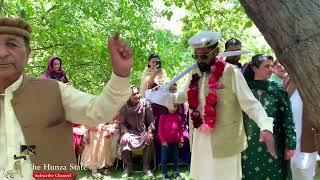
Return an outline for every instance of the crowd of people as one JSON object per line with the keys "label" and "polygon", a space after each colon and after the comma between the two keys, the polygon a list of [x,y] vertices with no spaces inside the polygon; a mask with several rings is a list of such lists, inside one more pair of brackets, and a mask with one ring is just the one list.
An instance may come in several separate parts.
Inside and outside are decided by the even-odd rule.
{"label": "crowd of people", "polygon": [[[78,164],[92,171],[92,177],[101,177],[114,169],[116,162],[121,160],[123,164],[123,178],[129,177],[138,164],[132,160],[134,154],[141,154],[143,171],[150,178],[154,177],[154,169],[160,167],[164,180],[172,179],[182,179],[179,170],[181,164],[190,166],[190,178],[197,180],[217,180],[221,179],[236,180],[268,180],[312,180],[315,174],[317,152],[301,152],[301,136],[303,117],[303,102],[299,95],[299,91],[286,71],[277,59],[270,55],[256,54],[244,65],[240,64],[241,54],[225,57],[220,56],[219,43],[222,33],[209,31],[199,32],[189,39],[188,43],[194,51],[193,57],[198,66],[186,75],[186,81],[173,84],[168,90],[174,106],[168,107],[150,101],[145,96],[147,90],[155,91],[170,81],[162,64],[159,54],[150,54],[142,76],[140,86],[129,84],[129,77],[132,66],[132,52],[128,45],[120,38],[118,33],[109,39],[108,45],[113,72],[109,81],[100,95],[95,96],[81,92],[73,88],[62,65],[63,57],[53,56],[49,59],[46,71],[41,78],[32,78],[25,75],[23,70],[31,51],[29,43],[31,38],[31,28],[27,22],[19,18],[0,17],[0,26],[0,137],[0,170],[4,170],[0,179],[31,179],[34,172],[47,172],[47,169],[33,169],[35,165],[51,164],[60,165]],[[36,145],[36,154],[25,159],[11,158],[20,153],[20,145]],[[225,52],[240,51],[242,47],[241,41],[232,37],[225,44]],[[169,162],[173,164],[173,174],[171,178],[167,166]],[[36,103],[30,107],[30,102]]]}

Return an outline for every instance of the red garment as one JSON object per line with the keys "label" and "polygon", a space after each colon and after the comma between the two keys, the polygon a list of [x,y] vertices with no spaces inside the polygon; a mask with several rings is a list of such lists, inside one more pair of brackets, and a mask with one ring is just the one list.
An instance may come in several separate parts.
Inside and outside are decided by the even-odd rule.
{"label": "red garment", "polygon": [[[78,160],[79,154],[80,153],[79,151],[80,149],[80,147],[83,137],[84,136],[79,134],[73,133],[73,145],[75,153],[75,157],[76,157],[78,163],[79,158]],[[78,128],[82,125],[78,124],[74,124],[74,123],[72,124],[73,128]]]}
{"label": "red garment", "polygon": [[175,143],[183,142],[183,124],[181,119],[179,115],[175,113],[173,114],[163,114],[160,116],[159,123],[159,128],[158,133],[160,140],[161,143],[167,142],[168,144]]}

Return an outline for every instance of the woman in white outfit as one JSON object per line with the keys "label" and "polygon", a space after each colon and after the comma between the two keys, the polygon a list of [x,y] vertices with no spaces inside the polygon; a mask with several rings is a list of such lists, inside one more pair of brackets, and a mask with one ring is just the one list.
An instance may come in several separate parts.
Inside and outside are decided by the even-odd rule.
{"label": "woman in white outfit", "polygon": [[313,180],[315,173],[316,164],[317,152],[309,153],[307,153],[301,152],[301,139],[302,121],[302,117],[303,103],[300,97],[298,90],[296,89],[290,98],[292,107],[294,122],[295,120],[296,132],[297,141],[296,148],[296,153],[291,160],[291,166],[293,178],[293,180]]}
{"label": "woman in white outfit", "polygon": [[303,109],[303,103],[298,90],[294,85],[287,73],[284,77],[284,87],[288,92],[289,95],[291,95],[290,98],[292,108],[294,123],[295,121],[296,133],[297,142],[296,145],[296,151],[295,155],[291,158],[291,168],[292,172],[293,180],[314,180],[316,166],[317,152],[309,153],[301,152],[301,137],[302,131]]}

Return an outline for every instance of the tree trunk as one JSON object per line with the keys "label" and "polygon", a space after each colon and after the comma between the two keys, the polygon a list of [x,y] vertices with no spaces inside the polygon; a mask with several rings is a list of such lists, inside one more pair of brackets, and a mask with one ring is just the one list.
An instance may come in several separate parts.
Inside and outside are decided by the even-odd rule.
{"label": "tree trunk", "polygon": [[[320,130],[320,58],[320,0],[240,0],[240,1],[246,12],[260,30],[266,40],[272,48],[280,62],[281,62],[297,86],[303,99],[305,111],[307,115],[303,117],[303,122],[306,122],[312,126],[308,130],[313,131],[312,140],[302,135],[302,150],[306,152],[314,151],[320,144],[314,142],[320,142],[319,136]],[[306,143],[312,144],[312,149],[310,146],[306,147]],[[302,133],[306,133],[305,128]]]}

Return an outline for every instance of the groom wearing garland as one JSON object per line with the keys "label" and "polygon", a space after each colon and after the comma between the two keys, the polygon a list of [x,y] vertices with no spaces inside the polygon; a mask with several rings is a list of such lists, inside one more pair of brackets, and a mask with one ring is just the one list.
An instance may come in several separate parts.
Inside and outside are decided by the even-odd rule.
{"label": "groom wearing garland", "polygon": [[242,110],[250,116],[257,124],[260,128],[260,139],[265,142],[270,153],[275,156],[273,137],[272,133],[273,129],[273,119],[268,117],[264,109],[258,100],[254,96],[248,86],[239,69],[225,62],[218,56],[219,52],[218,43],[221,37],[221,33],[217,32],[200,32],[187,41],[194,50],[193,57],[198,65],[198,67],[189,73],[189,80],[183,91],[176,93],[173,98],[175,103],[180,104],[188,101],[191,111],[191,128],[192,140],[191,177],[196,180],[240,180],[242,175],[241,170],[241,152],[247,148],[247,138],[243,126]]}

